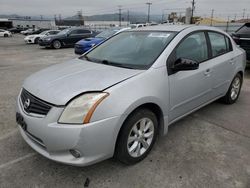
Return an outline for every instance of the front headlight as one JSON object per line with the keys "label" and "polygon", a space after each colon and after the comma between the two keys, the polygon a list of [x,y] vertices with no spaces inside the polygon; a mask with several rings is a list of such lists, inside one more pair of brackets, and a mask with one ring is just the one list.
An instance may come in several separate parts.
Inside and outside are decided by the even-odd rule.
{"label": "front headlight", "polygon": [[107,93],[98,93],[94,92],[96,93],[90,93],[84,94],[72,100],[66,107],[63,112],[58,121],[59,123],[70,124],[84,124],[89,123],[90,120],[92,115],[96,108],[109,94]]}

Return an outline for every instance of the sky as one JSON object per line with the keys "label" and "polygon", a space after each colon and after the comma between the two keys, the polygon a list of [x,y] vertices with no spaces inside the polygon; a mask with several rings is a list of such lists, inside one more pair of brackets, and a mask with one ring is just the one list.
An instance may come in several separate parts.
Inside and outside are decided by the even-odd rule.
{"label": "sky", "polygon": [[[186,8],[191,6],[191,0],[153,0],[149,1],[145,0],[81,0],[0,0],[0,14],[17,14],[23,16],[38,16],[43,15],[43,17],[52,17],[56,14],[57,15],[61,14],[62,18],[75,15],[77,11],[82,10],[83,15],[93,15],[97,14],[118,13],[118,6],[120,5],[123,12],[127,12],[127,10],[134,12],[147,13],[147,7],[146,2],[152,2],[151,13],[161,15],[162,13],[167,14],[171,12],[175,12],[184,13]],[[228,16],[233,19],[236,15],[238,18],[242,18],[245,11],[245,18],[250,17],[250,0],[196,0],[195,11],[195,15],[200,16],[206,17],[210,17],[213,8],[214,10],[214,17],[220,17],[227,18]]]}

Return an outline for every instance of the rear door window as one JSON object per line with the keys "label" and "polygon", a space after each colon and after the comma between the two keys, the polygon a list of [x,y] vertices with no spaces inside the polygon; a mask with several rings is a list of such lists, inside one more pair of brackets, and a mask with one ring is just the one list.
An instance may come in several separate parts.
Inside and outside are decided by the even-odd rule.
{"label": "rear door window", "polygon": [[230,49],[226,46],[228,46],[226,42],[225,35],[219,33],[213,32],[208,32],[209,38],[211,43],[212,57],[216,57],[223,54],[227,53],[229,50]]}

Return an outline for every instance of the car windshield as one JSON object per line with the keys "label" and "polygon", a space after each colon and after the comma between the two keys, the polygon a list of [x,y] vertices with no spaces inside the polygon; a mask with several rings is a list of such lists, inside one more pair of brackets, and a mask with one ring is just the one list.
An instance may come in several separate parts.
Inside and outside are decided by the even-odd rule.
{"label": "car windshield", "polygon": [[58,33],[59,35],[68,33],[70,30],[71,29],[65,29],[63,30]]}
{"label": "car windshield", "polygon": [[96,38],[102,38],[106,39],[110,37],[119,31],[119,29],[111,29],[104,31],[97,35],[96,34]]}
{"label": "car windshield", "polygon": [[111,38],[85,55],[80,57],[80,59],[85,59],[89,61],[115,66],[134,69],[148,69],[154,62],[173,38],[176,34],[173,32],[163,32],[159,31],[155,32],[149,31],[132,31],[128,32],[124,32],[117,35]]}
{"label": "car windshield", "polygon": [[40,35],[44,35],[49,32],[47,31],[42,31],[44,32],[40,33]]}

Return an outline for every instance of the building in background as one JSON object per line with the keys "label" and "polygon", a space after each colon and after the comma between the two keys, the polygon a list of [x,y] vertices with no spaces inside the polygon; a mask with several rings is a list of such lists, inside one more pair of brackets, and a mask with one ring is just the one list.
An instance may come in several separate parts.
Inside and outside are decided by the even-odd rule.
{"label": "building in background", "polygon": [[0,27],[4,29],[8,29],[13,27],[22,28],[41,28],[52,29],[56,28],[56,25],[54,20],[44,19],[33,19],[29,17],[25,17],[23,18],[14,18],[4,19],[0,19]]}
{"label": "building in background", "polygon": [[8,29],[13,27],[13,25],[12,21],[9,20],[4,18],[5,19],[0,19],[0,29]]}

